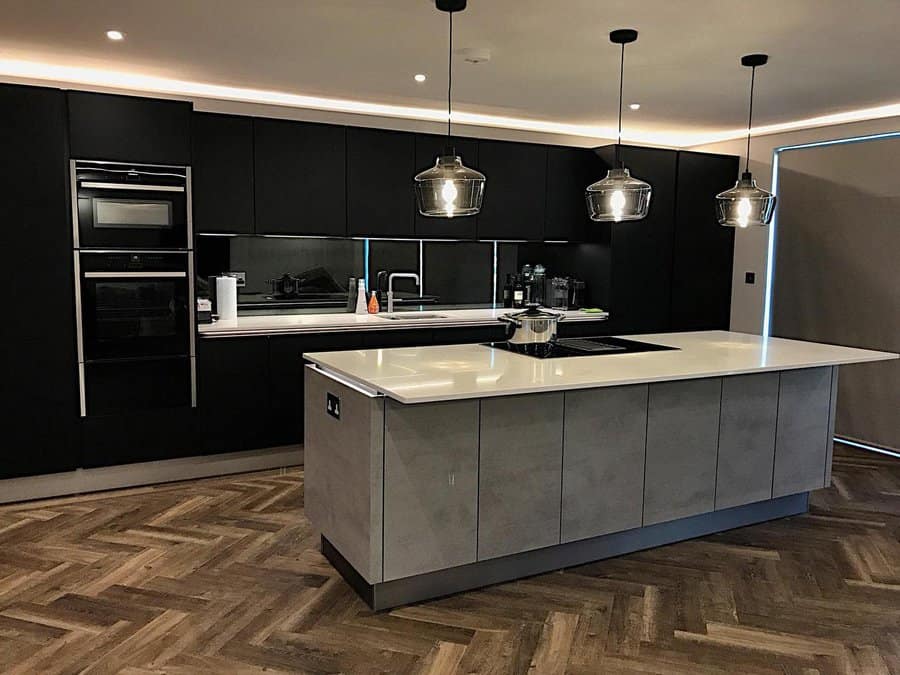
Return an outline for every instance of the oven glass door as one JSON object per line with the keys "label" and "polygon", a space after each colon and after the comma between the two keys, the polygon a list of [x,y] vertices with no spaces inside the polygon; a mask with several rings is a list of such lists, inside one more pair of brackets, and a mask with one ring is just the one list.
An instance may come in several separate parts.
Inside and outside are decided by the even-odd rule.
{"label": "oven glass door", "polygon": [[83,248],[157,248],[180,249],[188,248],[187,199],[183,186],[137,186],[121,185],[114,188],[109,186],[85,187],[86,182],[79,185],[77,199],[78,203],[79,245]]}
{"label": "oven glass door", "polygon": [[82,322],[84,357],[85,362],[98,360],[176,355],[188,355],[190,350],[188,294],[188,281],[186,272],[85,272],[82,281]]}

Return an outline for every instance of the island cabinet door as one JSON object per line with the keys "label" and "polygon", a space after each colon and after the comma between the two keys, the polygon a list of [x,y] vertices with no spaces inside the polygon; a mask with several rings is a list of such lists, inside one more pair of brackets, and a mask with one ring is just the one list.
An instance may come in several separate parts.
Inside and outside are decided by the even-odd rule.
{"label": "island cabinet door", "polygon": [[565,392],[565,430],[563,460],[561,541],[567,542],[639,527],[642,523],[643,491],[647,421],[648,384]]}
{"label": "island cabinet door", "polygon": [[472,400],[406,405],[387,399],[385,412],[384,481],[384,580],[388,581],[470,563],[476,562],[478,482],[478,400]]}
{"label": "island cabinet door", "polygon": [[781,372],[773,483],[773,498],[816,489],[826,486],[827,469],[830,462],[831,437],[834,398],[832,392],[834,381],[832,366]]}
{"label": "island cabinet door", "polygon": [[774,461],[777,411],[778,407],[779,373],[773,372],[727,377],[723,379],[715,505],[717,510],[770,499],[772,495],[772,476]]}
{"label": "island cabinet door", "polygon": [[714,507],[719,419],[722,382],[721,377],[650,384],[649,396],[643,525],[649,525],[712,511]]}
{"label": "island cabinet door", "polygon": [[481,403],[479,476],[478,559],[482,560],[558,544],[560,540],[562,446],[564,393],[550,393],[482,399]]}

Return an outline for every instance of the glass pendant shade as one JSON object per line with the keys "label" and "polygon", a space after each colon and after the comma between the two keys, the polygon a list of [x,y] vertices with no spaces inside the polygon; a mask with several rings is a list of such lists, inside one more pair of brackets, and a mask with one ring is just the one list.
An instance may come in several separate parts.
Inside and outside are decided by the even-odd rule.
{"label": "glass pendant shade", "polygon": [[464,165],[460,157],[454,154],[446,154],[438,157],[435,166],[421,172],[414,177],[414,185],[419,213],[424,216],[450,218],[475,215],[481,210],[486,180],[485,176],[479,172]]}
{"label": "glass pendant shade", "polygon": [[651,194],[651,185],[630,175],[627,168],[610,169],[606,177],[588,186],[586,190],[586,201],[591,220],[598,222],[615,222],[639,220],[647,216]]}
{"label": "glass pendant shade", "polygon": [[764,226],[770,223],[773,215],[776,200],[776,196],[758,187],[750,172],[744,172],[733,188],[719,193],[716,197],[716,204],[718,221],[720,225],[734,227],[746,228],[750,226]]}

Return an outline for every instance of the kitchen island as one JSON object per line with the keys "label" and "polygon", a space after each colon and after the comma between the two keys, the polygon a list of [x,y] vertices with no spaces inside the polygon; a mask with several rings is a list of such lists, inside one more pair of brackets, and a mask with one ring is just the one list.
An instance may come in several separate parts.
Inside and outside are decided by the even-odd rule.
{"label": "kitchen island", "polygon": [[892,359],[896,354],[719,331],[627,336],[669,350],[540,359],[479,344],[306,354],[305,439],[305,503],[307,516],[321,533],[324,554],[374,609],[383,609],[806,511],[809,491],[829,485],[838,365]]}

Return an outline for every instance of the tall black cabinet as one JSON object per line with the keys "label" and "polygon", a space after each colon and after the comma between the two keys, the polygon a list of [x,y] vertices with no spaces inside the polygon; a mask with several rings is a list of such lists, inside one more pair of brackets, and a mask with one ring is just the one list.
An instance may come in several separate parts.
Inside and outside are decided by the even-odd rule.
{"label": "tall black cabinet", "polygon": [[0,145],[3,149],[0,177],[6,195],[0,239],[4,253],[5,311],[8,318],[3,327],[2,371],[3,441],[0,445],[0,478],[67,471],[79,466],[77,363],[75,337],[73,262],[71,225],[67,216],[66,109],[65,95],[61,90],[0,84]]}

